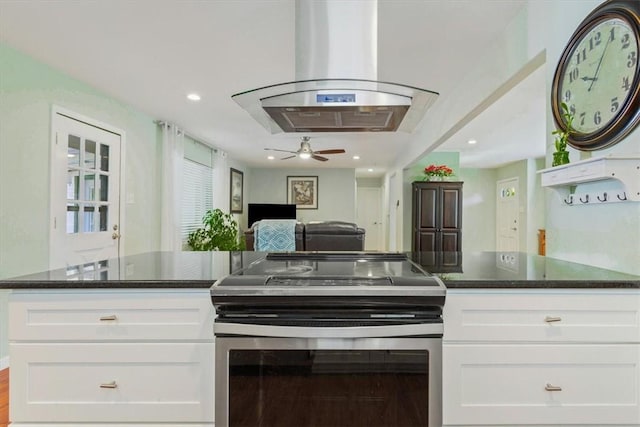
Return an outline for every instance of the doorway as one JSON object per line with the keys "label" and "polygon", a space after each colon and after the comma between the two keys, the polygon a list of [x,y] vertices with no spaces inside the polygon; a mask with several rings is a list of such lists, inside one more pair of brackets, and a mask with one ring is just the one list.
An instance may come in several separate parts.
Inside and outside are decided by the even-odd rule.
{"label": "doorway", "polygon": [[498,181],[496,188],[496,251],[519,252],[519,231],[520,227],[519,220],[519,197],[520,193],[519,184],[519,179],[516,177]]}
{"label": "doorway", "polygon": [[382,239],[382,207],[381,188],[377,187],[358,187],[357,192],[357,212],[356,219],[358,226],[365,229],[365,245],[364,249],[367,251],[379,251],[383,250]]}
{"label": "doorway", "polygon": [[87,269],[100,269],[100,261],[120,256],[121,237],[121,151],[123,132],[93,120],[55,107],[52,116],[52,132],[50,204],[51,223],[49,264],[52,269],[70,266],[83,266]]}

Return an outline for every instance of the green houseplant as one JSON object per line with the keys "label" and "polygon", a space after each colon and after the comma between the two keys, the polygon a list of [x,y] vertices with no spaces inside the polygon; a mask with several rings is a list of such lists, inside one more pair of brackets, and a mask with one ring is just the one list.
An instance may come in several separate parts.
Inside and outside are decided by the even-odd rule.
{"label": "green houseplant", "polygon": [[552,166],[556,166],[570,163],[569,157],[569,153],[567,150],[567,144],[569,136],[574,132],[573,125],[574,115],[569,109],[566,103],[562,102],[561,105],[562,112],[561,113],[566,125],[566,130],[559,128],[553,131],[552,134],[556,136],[555,143],[555,151],[553,154],[553,159]]}
{"label": "green houseplant", "polygon": [[219,209],[216,209],[207,211],[202,220],[203,226],[188,234],[187,243],[190,248],[195,251],[208,251],[212,250],[227,251],[231,251],[244,250],[244,241],[239,239],[239,234],[238,225],[230,213],[228,214]]}

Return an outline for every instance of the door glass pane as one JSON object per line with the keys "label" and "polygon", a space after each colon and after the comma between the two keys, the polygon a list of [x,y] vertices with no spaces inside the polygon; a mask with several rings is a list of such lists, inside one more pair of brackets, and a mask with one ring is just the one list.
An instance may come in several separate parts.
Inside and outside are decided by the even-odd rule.
{"label": "door glass pane", "polygon": [[78,204],[71,204],[67,203],[66,226],[66,231],[68,234],[79,233],[79,215],[78,217],[79,208]]}
{"label": "door glass pane", "polygon": [[85,143],[85,151],[84,166],[85,168],[94,169],[96,168],[96,141],[86,140]]}
{"label": "door glass pane", "polygon": [[84,206],[83,213],[83,227],[82,231],[86,233],[95,231],[95,222],[94,217],[95,207],[91,205],[87,205],[89,206]]}
{"label": "door glass pane", "polygon": [[81,141],[80,138],[74,135],[68,135],[67,161],[68,167],[78,167],[80,164],[80,145]]}
{"label": "door glass pane", "polygon": [[67,200],[79,200],[79,184],[80,172],[77,170],[68,170],[67,179]]}
{"label": "door glass pane", "polygon": [[101,174],[99,175],[100,179],[100,197],[99,201],[108,201],[108,175],[103,175]]}
{"label": "door glass pane", "polygon": [[429,356],[428,351],[408,350],[353,350],[349,351],[331,350],[230,350],[229,355],[229,414],[231,427],[265,425],[283,427],[315,427],[320,426],[343,427],[361,426],[376,427],[401,426],[407,427],[428,426],[428,372]]}
{"label": "door glass pane", "polygon": [[103,171],[109,171],[109,146],[101,144],[100,147],[100,169]]}
{"label": "door glass pane", "polygon": [[107,231],[108,225],[108,206],[104,205],[103,205],[99,207],[99,231]]}
{"label": "door glass pane", "polygon": [[90,201],[95,200],[95,174],[88,174],[84,176],[84,189],[83,200]]}

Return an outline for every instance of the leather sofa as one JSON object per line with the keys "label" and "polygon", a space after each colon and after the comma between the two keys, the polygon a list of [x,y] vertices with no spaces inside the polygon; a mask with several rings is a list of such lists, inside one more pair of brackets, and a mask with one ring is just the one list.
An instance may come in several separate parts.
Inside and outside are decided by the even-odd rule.
{"label": "leather sofa", "polygon": [[[296,251],[364,251],[365,230],[353,223],[338,221],[315,221],[306,224],[297,222],[295,230],[295,243]],[[254,225],[244,233],[246,246],[247,251],[254,251]]]}

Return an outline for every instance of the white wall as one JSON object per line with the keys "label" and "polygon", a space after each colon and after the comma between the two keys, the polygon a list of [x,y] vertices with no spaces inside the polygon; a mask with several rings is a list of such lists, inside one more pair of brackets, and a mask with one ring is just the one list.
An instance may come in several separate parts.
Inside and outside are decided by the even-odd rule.
{"label": "white wall", "polygon": [[287,203],[287,176],[318,176],[318,209],[297,209],[297,220],[304,222],[326,220],[338,220],[350,222],[355,222],[356,212],[356,181],[354,169],[313,169],[253,168],[251,172],[249,181],[250,203]]}

